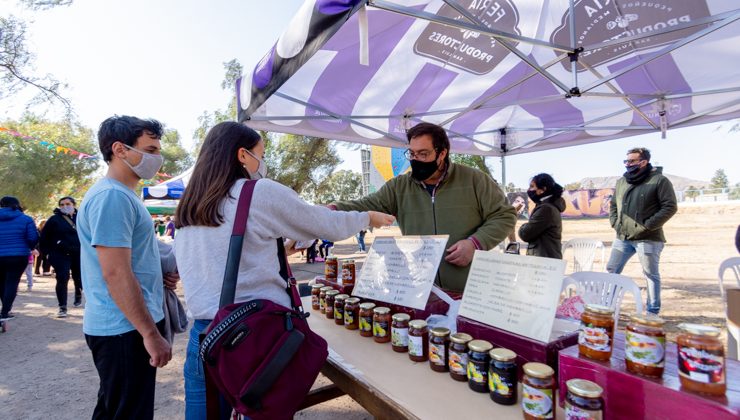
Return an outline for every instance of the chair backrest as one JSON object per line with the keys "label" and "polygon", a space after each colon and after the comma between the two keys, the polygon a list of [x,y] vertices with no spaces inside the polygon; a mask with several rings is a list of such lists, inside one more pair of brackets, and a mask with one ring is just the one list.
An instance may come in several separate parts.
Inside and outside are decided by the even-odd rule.
{"label": "chair backrest", "polygon": [[603,305],[614,309],[614,315],[615,323],[618,322],[621,303],[626,292],[631,293],[634,299],[637,313],[643,313],[643,304],[639,287],[631,278],[620,274],[588,271],[574,272],[564,279],[562,287],[564,291],[570,285],[575,285],[577,292],[586,303],[591,303]]}
{"label": "chair backrest", "polygon": [[719,268],[718,275],[721,295],[723,299],[725,294],[724,289],[724,276],[725,272],[729,269],[735,276],[736,281],[738,286],[740,287],[740,257],[733,257],[727,259],[721,263]]}
{"label": "chair backrest", "polygon": [[573,250],[573,272],[588,271],[592,271],[597,250],[601,248],[601,257],[602,265],[604,264],[605,248],[603,242],[597,239],[581,238],[574,238],[564,243],[562,247],[562,252],[564,256],[567,249],[572,248]]}

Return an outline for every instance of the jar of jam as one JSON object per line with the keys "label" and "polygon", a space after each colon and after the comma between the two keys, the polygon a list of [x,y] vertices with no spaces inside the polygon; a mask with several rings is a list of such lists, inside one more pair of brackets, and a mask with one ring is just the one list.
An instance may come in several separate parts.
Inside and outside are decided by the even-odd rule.
{"label": "jar of jam", "polygon": [[341,277],[342,275],[341,281],[342,285],[346,285],[350,286],[355,284],[356,274],[356,269],[355,260],[351,259],[347,259],[342,261],[341,268]]}
{"label": "jar of jam", "polygon": [[578,341],[579,355],[596,360],[607,361],[610,359],[612,352],[612,345],[615,326],[613,315],[615,310],[606,306],[591,304],[587,304],[584,311],[581,316],[581,322]]}
{"label": "jar of jam", "polygon": [[325,303],[325,311],[324,311],[326,318],[330,319],[334,319],[334,305],[336,296],[341,293],[337,290],[332,289],[326,292]]}
{"label": "jar of jam", "polygon": [[488,387],[488,374],[490,359],[489,353],[493,346],[491,343],[485,340],[473,340],[468,343],[469,352],[468,353],[467,374],[468,384],[470,389],[476,392],[485,393],[489,392]]}
{"label": "jar of jam", "polygon": [[331,256],[327,256],[325,260],[325,280],[332,282],[337,282],[338,272],[339,267],[338,266],[338,261],[337,257]]}
{"label": "jar of jam", "polygon": [[425,320],[413,320],[409,322],[409,338],[408,349],[409,359],[415,362],[426,362],[428,358],[428,328]]}
{"label": "jar of jam", "polygon": [[386,307],[376,307],[373,311],[373,338],[376,343],[387,343],[391,339],[389,330],[391,322],[390,308]]}
{"label": "jar of jam", "polygon": [[333,290],[334,289],[330,286],[324,286],[320,288],[319,299],[319,310],[321,313],[325,313],[326,301],[325,303],[326,294],[329,290]]}
{"label": "jar of jam", "polygon": [[681,385],[684,389],[700,393],[722,396],[726,393],[726,372],[724,347],[719,338],[720,330],[714,327],[695,324],[679,324],[680,333],[677,337],[678,368]]}
{"label": "jar of jam", "polygon": [[402,353],[408,351],[409,335],[408,336],[410,315],[405,313],[397,313],[392,316],[391,335],[391,341],[392,349],[396,352]]}
{"label": "jar of jam", "polygon": [[516,353],[508,349],[502,348],[496,348],[489,351],[490,361],[488,380],[488,386],[490,393],[490,397],[494,402],[504,405],[512,405],[517,402],[518,372],[516,362]]}
{"label": "jar of jam", "polygon": [[658,378],[663,376],[665,362],[666,336],[663,326],[665,322],[660,317],[650,314],[633,314],[626,328],[625,343],[625,360],[627,372],[649,377]]}
{"label": "jar of jam", "polygon": [[603,420],[604,403],[601,397],[603,390],[599,385],[588,380],[576,379],[566,381],[567,391],[565,403],[565,415],[566,419],[576,419],[599,420]]}
{"label": "jar of jam", "polygon": [[344,308],[346,299],[350,296],[346,294],[339,294],[335,296],[333,315],[335,324],[338,325],[344,325]]}
{"label": "jar of jam", "polygon": [[371,302],[360,303],[359,322],[359,331],[361,336],[366,337],[373,337],[373,311],[376,305]]}
{"label": "jar of jam", "polygon": [[524,364],[523,369],[524,374],[522,382],[522,407],[525,420],[546,419],[555,419],[555,390],[556,386],[554,376],[554,370],[546,364],[534,362]]}
{"label": "jar of jam", "polygon": [[429,340],[429,348],[428,354],[430,367],[433,371],[440,372],[448,372],[448,366],[450,335],[450,330],[447,328],[441,327],[431,328]]}
{"label": "jar of jam", "polygon": [[359,326],[359,321],[360,299],[355,297],[350,297],[345,300],[344,315],[344,325],[346,329],[353,330],[357,330]]}
{"label": "jar of jam", "polygon": [[320,308],[320,289],[324,287],[324,285],[320,284],[314,284],[311,288],[311,301],[312,309],[315,310],[319,310]]}
{"label": "jar of jam", "polygon": [[467,374],[468,354],[468,348],[467,344],[473,339],[471,335],[464,333],[456,333],[451,335],[449,348],[448,365],[451,378],[457,381],[464,382],[468,380]]}

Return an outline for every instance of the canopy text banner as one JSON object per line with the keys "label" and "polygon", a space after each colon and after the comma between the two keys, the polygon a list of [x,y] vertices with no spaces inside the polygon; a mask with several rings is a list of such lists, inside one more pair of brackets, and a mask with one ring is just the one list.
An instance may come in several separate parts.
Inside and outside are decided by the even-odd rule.
{"label": "canopy text banner", "polygon": [[551,334],[556,309],[564,275],[565,265],[564,260],[529,256],[523,256],[482,251],[476,251],[462,299],[459,315],[542,342],[548,342]]}
{"label": "canopy text banner", "polygon": [[353,290],[354,295],[389,303],[419,309],[425,308],[436,274],[448,240],[448,235],[382,237],[375,239]]}

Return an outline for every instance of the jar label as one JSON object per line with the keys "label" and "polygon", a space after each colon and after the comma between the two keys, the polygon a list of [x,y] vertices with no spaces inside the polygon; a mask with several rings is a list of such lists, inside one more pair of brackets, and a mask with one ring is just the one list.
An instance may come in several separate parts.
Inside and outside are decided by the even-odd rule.
{"label": "jar label", "polygon": [[660,337],[650,336],[630,331],[626,331],[625,352],[627,360],[644,366],[653,367],[664,367],[665,347],[665,337]]}
{"label": "jar label", "polygon": [[579,334],[578,344],[596,351],[605,352],[611,352],[611,341],[608,332],[606,328],[592,326],[594,324],[583,324],[582,322]]}
{"label": "jar label", "polygon": [[445,353],[445,344],[436,344],[429,342],[428,356],[430,363],[440,366],[446,366]]}
{"label": "jar label", "polygon": [[354,315],[352,311],[350,310],[346,310],[344,313],[344,324],[347,325],[352,325],[354,322]]}
{"label": "jar label", "polygon": [[678,346],[678,362],[680,375],[696,382],[711,384],[725,384],[725,379],[724,358],[721,350],[700,350],[693,347],[685,346]]}
{"label": "jar label", "polygon": [[419,336],[408,336],[408,349],[409,355],[419,357],[423,357],[423,337]]}
{"label": "jar label", "polygon": [[498,373],[491,371],[489,374],[489,391],[493,392],[504,397],[509,397],[513,395],[513,392],[516,386],[515,382],[512,380],[511,375],[499,375]]}
{"label": "jar label", "polygon": [[392,346],[399,347],[407,347],[409,344],[408,328],[397,328],[391,327],[391,340]]}
{"label": "jar label", "polygon": [[344,309],[340,307],[335,307],[334,310],[334,318],[337,319],[344,319]]}
{"label": "jar label", "polygon": [[573,405],[566,401],[565,406],[565,416],[566,420],[603,420],[603,414],[601,410],[587,410]]}
{"label": "jar label", "polygon": [[522,386],[522,408],[524,412],[535,418],[552,419],[553,417],[553,389],[538,389],[523,383]]}
{"label": "jar label", "polygon": [[372,323],[372,316],[363,316],[359,318],[359,329],[364,332],[369,332],[373,330]]}
{"label": "jar label", "polygon": [[311,300],[313,308],[319,305],[319,297],[316,295],[312,295]]}
{"label": "jar label", "polygon": [[321,299],[320,297],[319,302],[319,307],[321,312],[325,311],[326,304],[325,303],[325,299]]}
{"label": "jar label", "polygon": [[468,373],[466,372],[468,361],[468,357],[467,353],[461,353],[453,351],[449,351],[449,367],[450,371],[456,374],[461,375],[465,375]]}
{"label": "jar label", "polygon": [[386,321],[373,321],[373,333],[375,337],[386,337],[388,334],[388,322]]}
{"label": "jar label", "polygon": [[484,384],[484,387],[487,382],[487,374],[488,376],[487,367],[487,363],[475,362],[469,359],[467,366],[467,374],[468,380],[471,380],[477,383]]}

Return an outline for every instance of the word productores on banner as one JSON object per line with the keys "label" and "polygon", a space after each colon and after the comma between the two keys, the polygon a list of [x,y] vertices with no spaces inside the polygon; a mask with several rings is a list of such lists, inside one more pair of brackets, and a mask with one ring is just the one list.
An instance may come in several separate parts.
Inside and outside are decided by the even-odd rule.
{"label": "word productores on banner", "polygon": [[566,262],[559,259],[496,253],[476,250],[462,299],[459,315],[542,342],[548,342],[551,334],[565,269]]}
{"label": "word productores on banner", "polygon": [[444,235],[422,236],[380,237],[375,239],[353,289],[353,295],[398,305],[419,309],[424,309],[428,299],[439,265],[444,253],[449,236]]}

